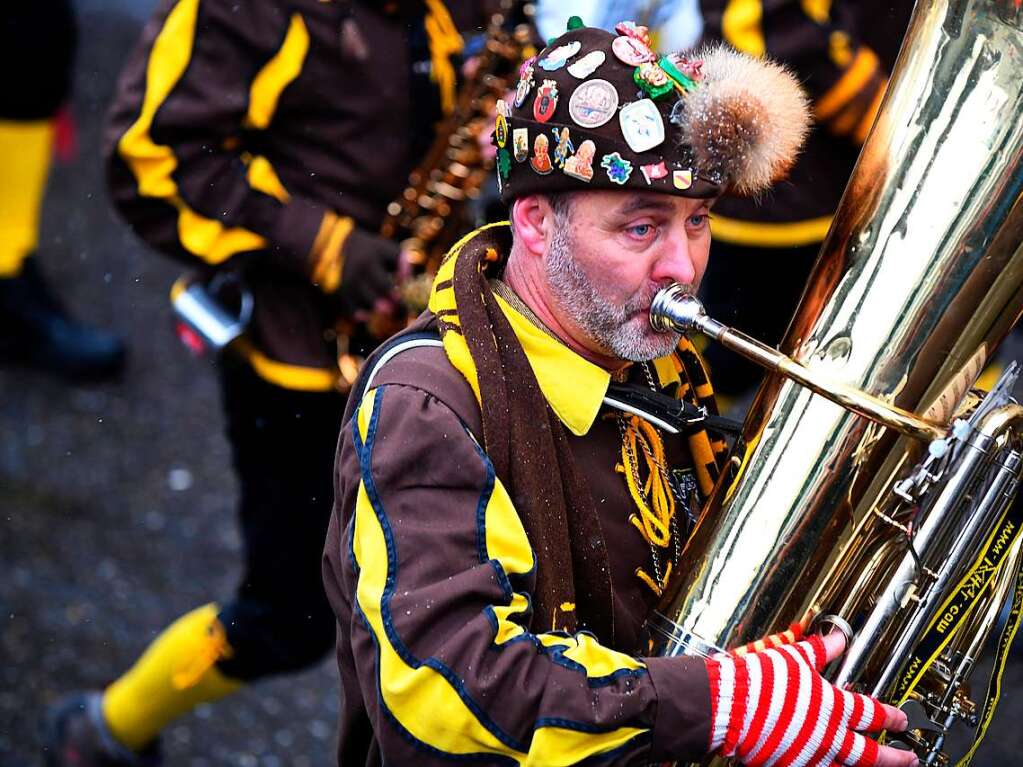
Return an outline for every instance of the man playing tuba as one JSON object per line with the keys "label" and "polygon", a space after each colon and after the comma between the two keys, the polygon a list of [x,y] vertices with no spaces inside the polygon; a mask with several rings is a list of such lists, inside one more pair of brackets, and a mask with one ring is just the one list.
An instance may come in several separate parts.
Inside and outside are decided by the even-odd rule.
{"label": "man playing tuba", "polygon": [[[434,284],[428,313],[369,360],[350,400],[336,466],[336,499],[324,557],[324,582],[339,625],[338,654],[342,686],[340,764],[572,764],[594,760],[641,764],[723,755],[754,765],[916,765],[916,756],[879,745],[861,732],[906,728],[906,717],[896,709],[832,687],[818,672],[844,649],[841,636],[801,638],[797,629],[741,655],[645,658],[639,630],[679,567],[690,518],[715,481],[725,442],[699,423],[714,408],[712,390],[698,354],[684,337],[656,334],[647,321],[653,295],[670,282],[697,288],[709,257],[709,208],[722,193],[762,191],[791,165],[808,125],[806,102],[793,78],[779,67],[723,49],[709,50],[699,60],[653,54],[645,28],[624,22],[612,34],[574,22],[525,69],[507,131],[496,137],[499,176],[511,223],[484,227],[453,247]],[[513,153],[513,140],[526,144],[560,131],[577,147],[592,147],[592,175],[540,168]],[[665,401],[695,415],[688,429],[673,429],[656,411]],[[586,84],[586,110],[574,95]]]}

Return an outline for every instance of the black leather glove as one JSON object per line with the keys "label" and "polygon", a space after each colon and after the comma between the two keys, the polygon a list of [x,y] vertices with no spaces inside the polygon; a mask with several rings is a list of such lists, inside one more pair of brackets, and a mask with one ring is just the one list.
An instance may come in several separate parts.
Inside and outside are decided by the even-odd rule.
{"label": "black leather glove", "polygon": [[399,265],[400,249],[396,243],[354,227],[342,248],[342,263],[340,283],[336,292],[345,313],[354,313],[358,311],[371,311],[379,298],[395,298],[396,285],[395,276]]}

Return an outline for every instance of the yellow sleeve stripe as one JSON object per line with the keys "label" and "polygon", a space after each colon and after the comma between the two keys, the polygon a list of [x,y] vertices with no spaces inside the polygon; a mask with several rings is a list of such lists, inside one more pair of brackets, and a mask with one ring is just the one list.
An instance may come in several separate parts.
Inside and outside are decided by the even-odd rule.
{"label": "yellow sleeve stripe", "polygon": [[780,247],[813,244],[823,242],[832,222],[832,215],[788,223],[770,223],[745,221],[714,214],[710,222],[713,238],[740,245],[767,247]]}
{"label": "yellow sleeve stripe", "polygon": [[[523,525],[510,497],[499,478],[494,478],[494,488],[486,504],[483,521],[486,550],[480,556],[498,561],[505,574],[511,576],[528,574],[535,565],[535,559]],[[645,669],[645,665],[631,656],[604,647],[587,634],[564,636],[549,634],[531,634],[544,648],[558,648],[558,657],[566,658],[590,680],[603,680],[626,671],[637,671]],[[498,626],[496,645],[513,639],[527,636],[522,627],[509,621],[510,616],[522,613],[527,606],[526,597],[518,593],[509,593],[511,603],[506,606],[495,606],[492,610]],[[485,456],[481,453],[490,473],[494,471]]]}
{"label": "yellow sleeve stripe", "polygon": [[[190,208],[181,197],[173,175],[177,167],[177,159],[169,146],[155,143],[150,133],[156,113],[185,73],[191,59],[200,0],[180,0],[171,10],[154,42],[147,64],[145,91],[139,116],[118,142],[118,152],[135,176],[140,196],[164,200],[176,209],[178,216],[178,234],[181,245],[189,252],[210,264],[220,264],[235,254],[266,248],[266,239],[241,227],[226,227],[220,222],[201,215]],[[257,166],[255,173],[265,178],[265,171]]]}
{"label": "yellow sleeve stripe", "polygon": [[257,74],[250,87],[249,108],[243,123],[249,128],[264,129],[268,127],[274,115],[280,95],[287,86],[301,73],[309,48],[310,38],[303,19],[297,12],[291,16],[288,30],[280,49]]}
{"label": "yellow sleeve stripe", "polygon": [[284,187],[269,160],[261,156],[254,156],[249,161],[247,171],[247,181],[252,188],[271,196],[285,203],[290,202],[290,195]]}
{"label": "yellow sleeve stripe", "polygon": [[139,116],[120,139],[118,146],[119,152],[132,169],[138,181],[139,193],[144,196],[171,199],[176,198],[177,190],[172,174],[176,167],[176,159],[168,147],[154,144],[149,133],[156,111],[182,76],[190,60],[198,10],[199,0],[181,0],[171,11],[154,42],[146,70],[146,88]]}
{"label": "yellow sleeve stripe", "polygon": [[321,226],[313,245],[310,257],[313,265],[311,280],[326,294],[333,294],[340,287],[344,263],[344,244],[354,228],[354,220],[346,216],[340,216],[328,211],[324,216]]}
{"label": "yellow sleeve stripe", "polygon": [[818,121],[824,122],[834,117],[854,98],[859,94],[879,68],[880,63],[875,53],[865,46],[861,46],[854,60],[837,81],[817,102],[815,106],[815,116]]}
{"label": "yellow sleeve stripe", "polygon": [[[380,506],[370,464],[384,389],[373,389],[365,395],[356,415],[355,443],[362,475],[357,497],[352,540],[352,554],[359,572],[356,593],[357,607],[378,648],[378,678],[380,698],[399,727],[423,748],[449,755],[501,755],[520,765],[566,767],[594,755],[608,753],[648,730],[629,726],[609,732],[583,732],[565,725],[563,720],[539,721],[528,746],[505,734],[477,707],[451,671],[432,659],[421,661],[411,656],[390,628],[389,597],[395,587],[396,549],[384,511]],[[509,563],[513,572],[529,563],[521,558],[523,542],[516,534],[507,544],[518,549]],[[516,594],[503,610],[526,609],[527,602],[524,596]],[[486,537],[487,546],[503,547],[503,536]],[[507,494],[495,486],[491,498],[507,499]],[[510,630],[521,633],[521,626]],[[583,645],[595,644],[588,639]]]}
{"label": "yellow sleeve stripe", "polygon": [[271,359],[254,347],[245,338],[236,340],[232,347],[246,359],[260,378],[278,386],[291,390],[314,392],[336,391],[339,375],[337,369],[317,368],[290,364]]}
{"label": "yellow sleeve stripe", "polygon": [[762,18],[763,12],[761,0],[729,0],[723,13],[722,20],[722,32],[724,39],[736,49],[756,57],[763,57],[766,53],[766,44],[762,27]]}
{"label": "yellow sleeve stripe", "polygon": [[424,23],[431,55],[431,79],[439,85],[442,111],[446,115],[453,113],[457,92],[457,77],[451,61],[451,56],[461,53],[464,47],[464,41],[442,0],[426,0],[427,14]]}

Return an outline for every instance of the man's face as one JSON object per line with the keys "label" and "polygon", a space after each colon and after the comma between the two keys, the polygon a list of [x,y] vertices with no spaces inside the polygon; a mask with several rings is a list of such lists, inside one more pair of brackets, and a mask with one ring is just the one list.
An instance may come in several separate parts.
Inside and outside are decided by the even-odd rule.
{"label": "man's face", "polygon": [[553,214],[556,225],[548,238],[543,268],[561,325],[573,330],[579,341],[597,353],[623,360],[644,361],[670,353],[678,343],[678,334],[654,332],[649,323],[649,309],[656,292],[675,281],[695,291],[706,268],[710,244],[709,209],[714,200],[692,199],[649,192],[602,191],[573,192],[566,215]]}

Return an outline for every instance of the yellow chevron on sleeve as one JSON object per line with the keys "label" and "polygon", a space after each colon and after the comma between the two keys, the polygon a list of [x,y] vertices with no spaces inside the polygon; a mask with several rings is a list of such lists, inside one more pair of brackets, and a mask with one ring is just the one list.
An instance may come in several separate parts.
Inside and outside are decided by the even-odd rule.
{"label": "yellow chevron on sleeve", "polygon": [[762,18],[763,12],[761,0],[729,0],[725,8],[722,18],[722,34],[724,39],[736,49],[756,57],[763,57],[766,53],[766,46],[762,26]]}
{"label": "yellow chevron on sleeve", "polygon": [[506,489],[500,479],[495,477],[494,487],[485,510],[485,538],[487,550],[490,557],[500,562],[506,574],[510,576],[523,575],[531,571],[535,564],[534,555],[521,520]]}
{"label": "yellow chevron on sleeve", "polygon": [[[495,486],[485,510],[484,520],[487,550],[490,557],[500,562],[505,572],[510,575],[526,574],[533,568],[534,558],[525,530],[508,494],[500,479],[495,479]],[[605,677],[619,671],[645,668],[644,664],[628,655],[607,648],[585,633],[567,637],[550,634],[538,634],[538,639],[545,646],[566,648],[563,655],[584,667],[588,678]],[[516,594],[510,606],[493,608],[498,621],[498,644],[522,633],[522,629],[516,624],[506,625],[509,616],[522,612],[526,604],[524,597]]]}
{"label": "yellow chevron on sleeve", "polygon": [[591,679],[607,677],[619,672],[641,670],[646,668],[645,664],[629,655],[605,647],[589,634],[581,633],[566,637],[547,634],[537,635],[544,647],[560,647],[565,648],[562,655],[584,667],[587,677]]}
{"label": "yellow chevron on sleeve", "polygon": [[[414,667],[406,663],[392,643],[385,628],[382,608],[391,564],[383,527],[371,502],[364,482],[360,482],[354,519],[353,550],[359,569],[356,599],[379,648],[379,693],[389,711],[415,739],[450,754],[493,753],[521,760],[526,755],[505,745],[483,726],[452,686],[440,673],[425,665]],[[368,438],[369,422],[379,389],[366,394],[358,412],[357,425],[363,440]]]}
{"label": "yellow chevron on sleeve", "polygon": [[357,426],[359,430],[360,439],[364,441],[368,432],[368,427],[375,399],[378,393],[378,389],[372,389],[365,393],[357,411]]}
{"label": "yellow chevron on sleeve", "polygon": [[[644,728],[624,727],[609,733],[596,735],[558,727],[545,727],[536,730],[531,744],[529,765],[552,765],[559,767],[577,764],[599,753],[605,753],[623,746],[634,738],[647,732]],[[602,746],[598,751],[594,748],[594,740],[599,740]]]}
{"label": "yellow chevron on sleeve", "polygon": [[208,263],[219,264],[238,253],[264,248],[268,244],[263,237],[241,227],[226,227],[220,222],[197,213],[182,199],[173,176],[179,162],[170,146],[155,143],[151,134],[152,124],[156,114],[186,71],[191,60],[200,0],[180,0],[171,10],[153,44],[146,68],[145,91],[139,115],[118,142],[118,153],[134,174],[140,196],[164,200],[178,211],[178,238],[184,248]]}
{"label": "yellow chevron on sleeve", "polygon": [[247,181],[252,188],[286,203],[290,201],[290,196],[267,158],[260,156],[254,156],[249,161],[247,171]]}
{"label": "yellow chevron on sleeve", "polygon": [[866,46],[861,46],[852,62],[836,82],[815,104],[815,116],[818,121],[825,122],[833,118],[863,90],[880,67],[880,63],[875,53]]}
{"label": "yellow chevron on sleeve", "polygon": [[801,5],[805,14],[811,19],[819,24],[824,24],[830,20],[831,0],[801,0]]}
{"label": "yellow chevron on sleeve", "polygon": [[304,21],[298,13],[294,13],[291,17],[285,38],[279,50],[261,69],[253,80],[250,88],[249,107],[243,123],[248,128],[264,129],[268,127],[275,112],[280,94],[301,72],[309,48],[310,40]]}

